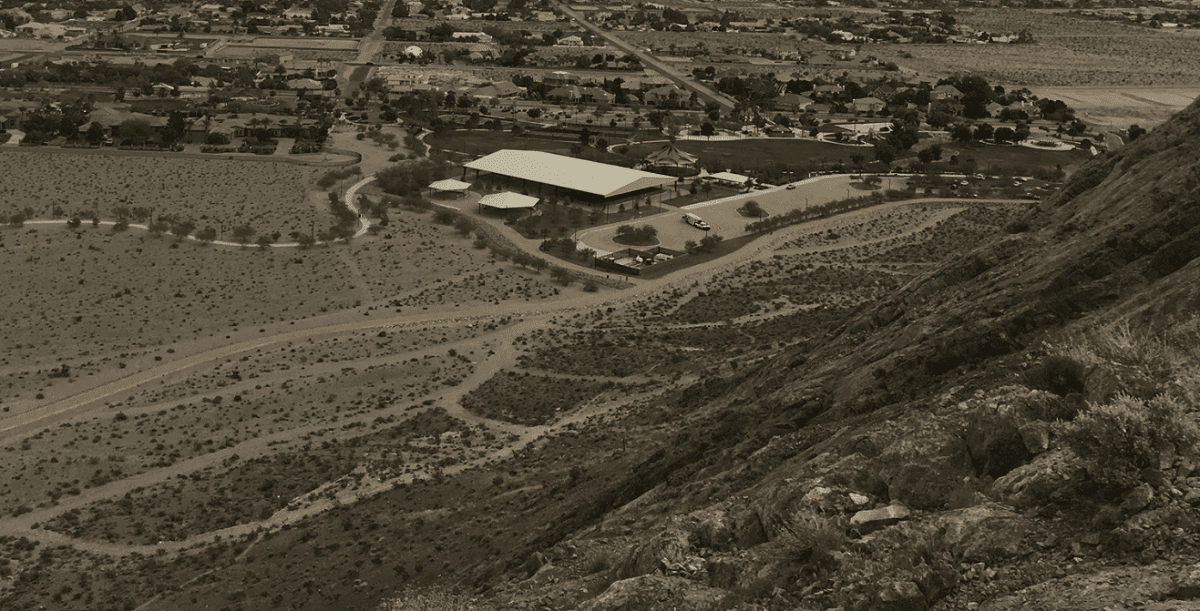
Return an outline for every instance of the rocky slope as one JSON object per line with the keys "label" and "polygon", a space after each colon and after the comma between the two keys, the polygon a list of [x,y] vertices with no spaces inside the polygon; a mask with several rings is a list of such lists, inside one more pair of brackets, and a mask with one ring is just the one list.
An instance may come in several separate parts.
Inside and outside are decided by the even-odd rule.
{"label": "rocky slope", "polygon": [[[476,574],[480,605],[505,608],[654,609],[1003,609],[1200,608],[1200,463],[1193,454],[1200,363],[1200,261],[1200,103],[1119,152],[1099,157],[1073,176],[1059,193],[1030,209],[1009,233],[939,267],[879,303],[863,308],[818,348],[793,348],[740,373],[693,412],[686,426],[628,473],[584,501],[565,501],[559,519],[528,539],[515,560]],[[1088,455],[1088,439],[1100,450]]]}

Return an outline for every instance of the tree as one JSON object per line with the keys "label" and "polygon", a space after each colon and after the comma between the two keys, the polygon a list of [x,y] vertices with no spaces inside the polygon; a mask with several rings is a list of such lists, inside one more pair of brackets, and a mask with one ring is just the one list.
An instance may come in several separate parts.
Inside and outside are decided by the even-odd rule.
{"label": "tree", "polygon": [[1012,142],[1016,141],[1016,132],[1012,128],[1004,126],[1006,127],[1000,127],[995,130],[993,137],[996,142]]}
{"label": "tree", "polygon": [[981,123],[976,128],[973,135],[974,139],[979,140],[984,140],[991,139],[994,134],[994,128],[989,123]]}
{"label": "tree", "polygon": [[550,272],[550,276],[557,281],[563,286],[567,286],[572,283],[574,279],[574,275],[566,269],[558,267],[554,267]]}
{"label": "tree", "polygon": [[1145,134],[1147,130],[1141,127],[1137,124],[1132,124],[1128,129],[1129,141],[1131,142],[1136,140]]}
{"label": "tree", "polygon": [[173,144],[182,140],[186,135],[188,123],[184,113],[180,112],[172,112],[164,129],[162,138],[164,143],[169,144]]}
{"label": "tree", "polygon": [[216,229],[211,226],[208,226],[196,233],[195,238],[203,242],[211,242],[217,239],[218,233]]}
{"label": "tree", "polygon": [[714,125],[710,122],[705,121],[701,126],[701,135],[708,137],[715,135],[716,131]]}
{"label": "tree", "polygon": [[934,144],[918,152],[918,158],[921,163],[931,163],[940,159],[942,155],[942,146]]}
{"label": "tree", "polygon": [[247,224],[243,224],[234,228],[232,234],[235,240],[244,247],[257,232]]}
{"label": "tree", "polygon": [[895,160],[896,154],[896,149],[886,142],[876,143],[874,150],[874,156],[876,160],[886,165],[890,165]]}
{"label": "tree", "polygon": [[973,138],[974,133],[969,124],[958,123],[951,128],[951,136],[953,140],[960,142],[970,142]]}
{"label": "tree", "polygon": [[122,122],[118,127],[118,135],[123,140],[127,140],[135,144],[144,144],[153,138],[155,133],[153,128],[146,120],[133,118]]}
{"label": "tree", "polygon": [[93,145],[99,146],[105,138],[104,129],[99,123],[94,122],[91,123],[86,132],[84,137],[87,142]]}
{"label": "tree", "polygon": [[745,203],[743,207],[743,212],[748,216],[759,218],[765,216],[765,212],[757,201],[751,200]]}

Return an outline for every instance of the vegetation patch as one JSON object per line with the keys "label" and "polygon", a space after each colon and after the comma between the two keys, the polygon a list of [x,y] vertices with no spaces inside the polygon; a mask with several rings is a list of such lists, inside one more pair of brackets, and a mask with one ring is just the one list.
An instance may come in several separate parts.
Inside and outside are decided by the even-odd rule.
{"label": "vegetation patch", "polygon": [[[491,418],[528,426],[534,426],[549,423],[561,415],[604,392],[616,389],[618,385],[614,381],[558,377],[506,371],[499,373],[462,398],[461,404],[472,412]],[[628,389],[628,385],[621,385],[621,389]]]}

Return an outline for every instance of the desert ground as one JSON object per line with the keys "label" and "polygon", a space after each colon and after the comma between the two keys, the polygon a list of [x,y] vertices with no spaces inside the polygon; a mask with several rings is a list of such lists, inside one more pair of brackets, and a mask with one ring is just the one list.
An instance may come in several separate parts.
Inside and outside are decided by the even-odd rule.
{"label": "desert ground", "polygon": [[[241,562],[272,582],[272,600],[336,604],[300,594],[316,584],[349,600],[377,600],[398,583],[386,575],[415,574],[439,557],[428,577],[453,570],[454,555],[436,554],[434,535],[404,535],[416,520],[480,530],[480,549],[494,550],[507,535],[487,532],[495,511],[514,512],[528,495],[554,494],[554,487],[532,478],[531,460],[553,460],[573,482],[571,440],[586,435],[592,447],[618,452],[654,431],[667,397],[694,382],[705,364],[739,353],[750,359],[777,349],[774,328],[812,325],[884,294],[942,255],[994,233],[1026,204],[976,200],[922,200],[891,203],[775,232],[727,256],[658,280],[634,281],[629,289],[589,292],[497,257],[428,214],[393,208],[389,226],[346,243],[301,249],[208,245],[131,228],[31,224],[0,229],[0,276],[7,285],[0,371],[0,467],[12,475],[0,487],[0,529],[12,537],[0,549],[5,566],[22,568],[38,560],[21,541],[34,542],[71,560],[39,587],[72,588],[80,605],[93,596],[109,605],[171,610],[232,600],[237,578],[211,576]],[[324,169],[191,159],[183,177],[165,179],[142,157],[120,162],[39,156],[63,169],[79,166],[119,187],[79,197],[105,215],[119,206],[154,206],[157,214],[190,214],[204,222],[253,218],[256,225],[319,223],[329,213],[316,183]],[[349,533],[384,522],[399,544],[373,546],[371,567],[286,574],[288,564],[268,561],[277,554],[318,554],[308,565],[339,561],[335,548],[285,543],[309,531],[325,546],[329,519]],[[699,208],[712,217],[757,197],[768,211],[840,196],[846,179],[826,179]],[[54,175],[29,168],[29,179],[6,185],[5,197],[44,210],[75,201],[42,198],[42,184]],[[396,151],[335,133],[335,146],[361,149],[365,175],[387,166]],[[0,593],[31,601],[39,589],[0,579]],[[296,182],[285,189],[256,187],[263,168]],[[228,189],[221,197],[188,198],[207,179]],[[476,517],[462,522],[463,493]],[[349,518],[345,511],[367,511],[371,518]],[[124,191],[148,195],[122,201]]]}

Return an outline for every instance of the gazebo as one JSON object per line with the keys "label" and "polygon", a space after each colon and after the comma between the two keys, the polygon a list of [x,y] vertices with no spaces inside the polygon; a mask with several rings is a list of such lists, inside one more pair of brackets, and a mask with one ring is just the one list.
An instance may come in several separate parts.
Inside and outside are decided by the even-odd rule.
{"label": "gazebo", "polygon": [[694,175],[699,172],[697,156],[686,152],[677,147],[672,141],[662,148],[649,154],[644,160],[647,167],[659,172],[674,176],[687,175]]}
{"label": "gazebo", "polygon": [[461,197],[465,195],[465,191],[473,185],[469,183],[453,179],[445,179],[433,183],[429,185],[432,197],[433,192],[443,193],[446,192],[452,192],[456,193]]}
{"label": "gazebo", "polygon": [[539,198],[524,195],[507,191],[488,195],[481,198],[479,202],[480,210],[484,207],[492,208],[503,211],[517,209],[533,208],[539,202]]}

